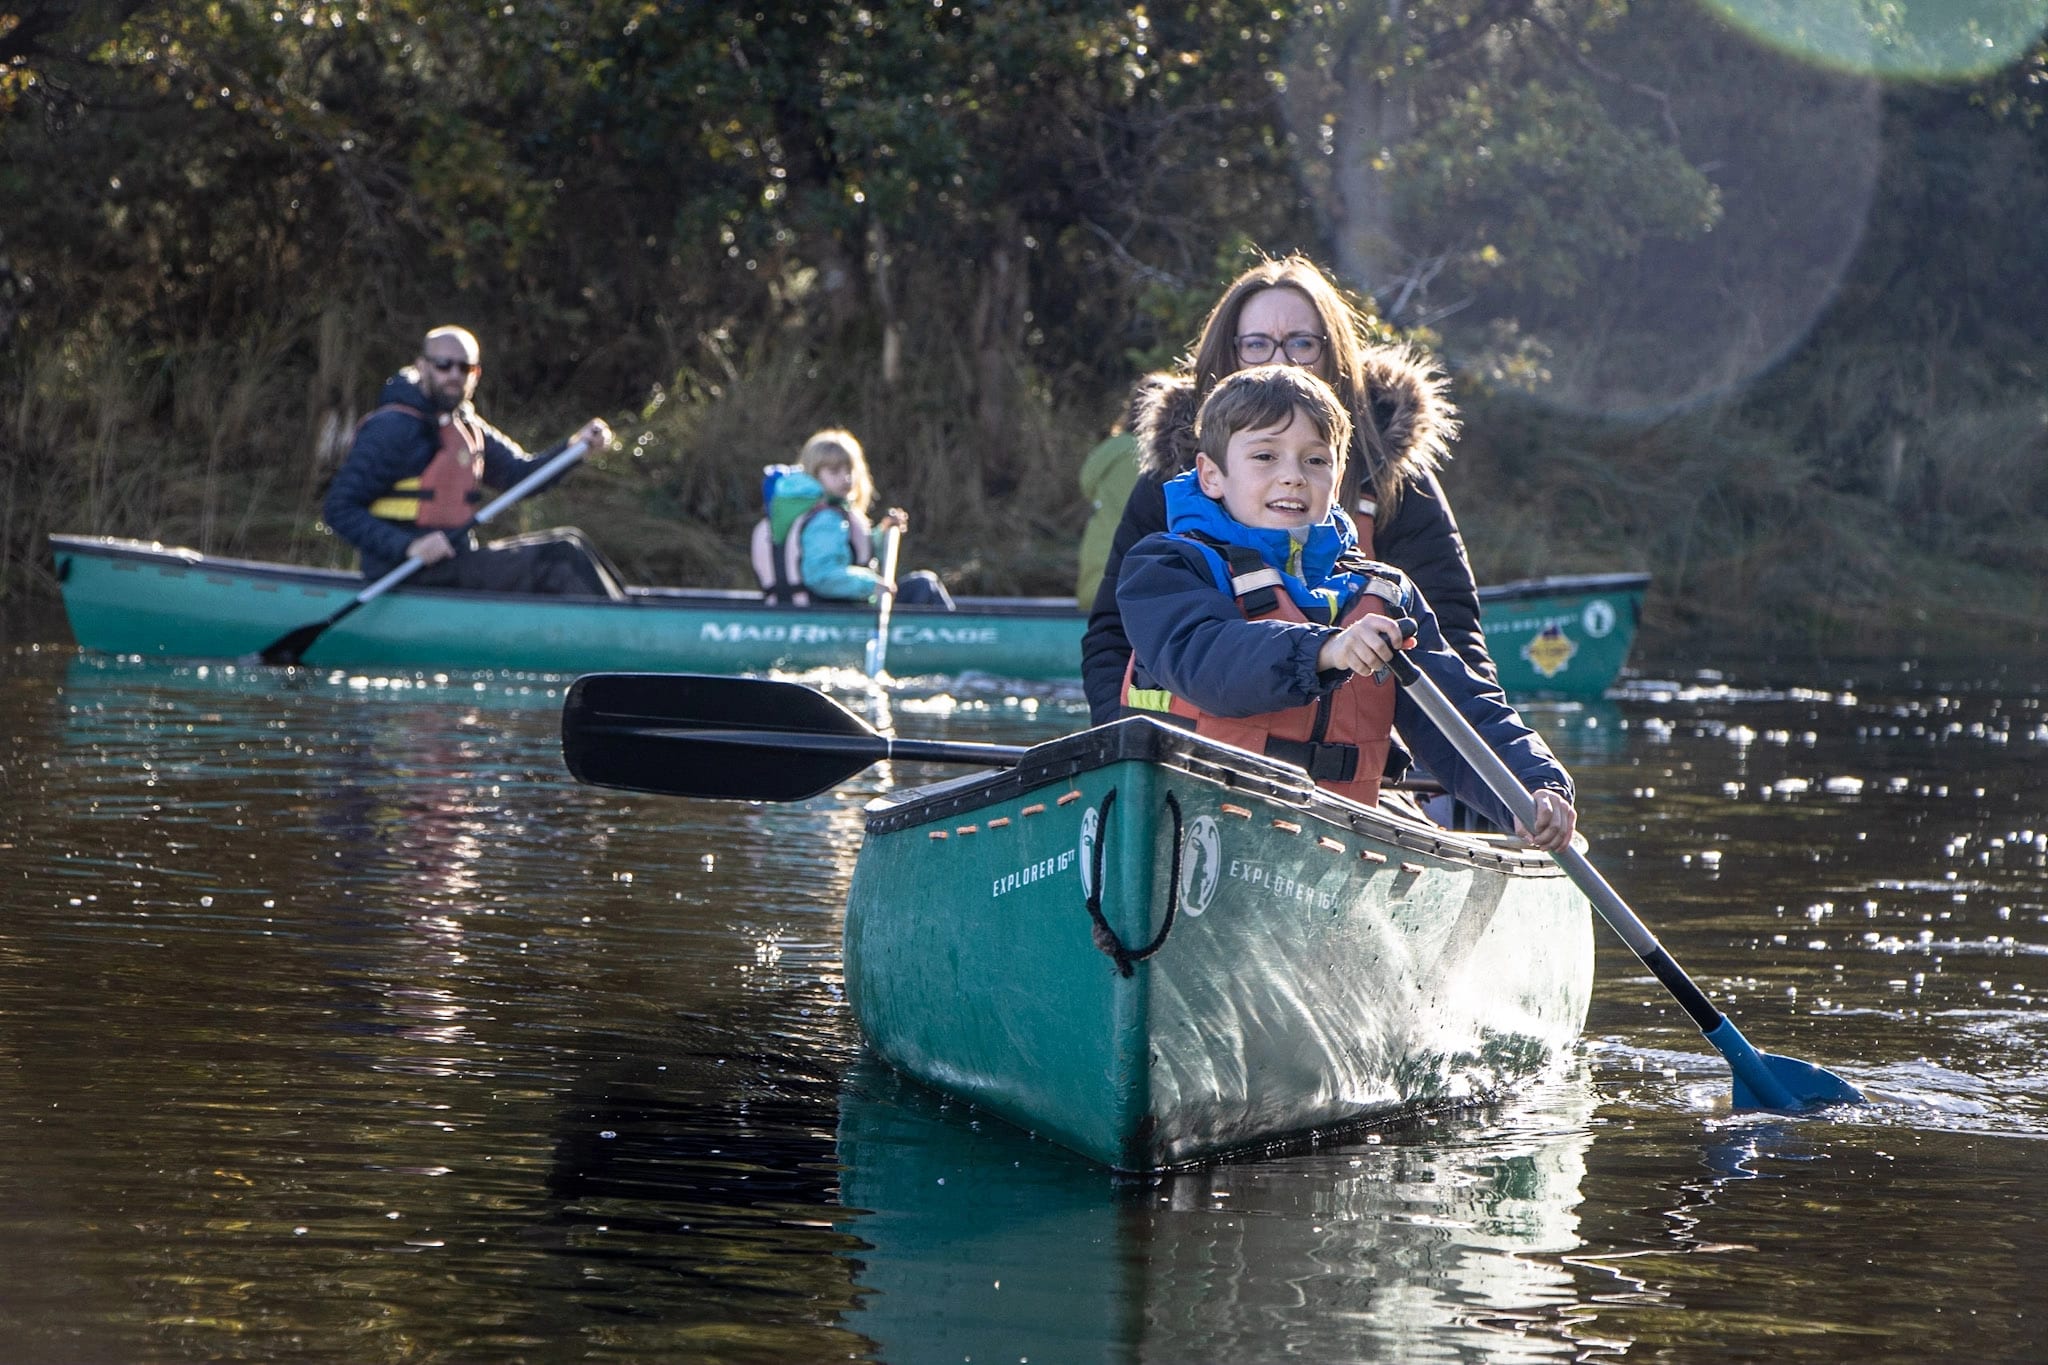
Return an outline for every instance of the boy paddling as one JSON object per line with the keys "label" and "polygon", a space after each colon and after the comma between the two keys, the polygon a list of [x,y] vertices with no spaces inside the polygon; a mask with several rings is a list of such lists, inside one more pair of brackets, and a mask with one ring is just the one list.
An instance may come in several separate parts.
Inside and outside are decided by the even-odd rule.
{"label": "boy paddling", "polygon": [[[1134,650],[1124,684],[1123,714],[1146,714],[1304,767],[1321,786],[1370,805],[1384,777],[1399,777],[1410,765],[1408,746],[1458,799],[1548,852],[1569,846],[1576,823],[1571,779],[1539,736],[1523,722],[1497,686],[1476,674],[1446,643],[1430,606],[1400,571],[1357,555],[1354,528],[1333,497],[1350,437],[1350,419],[1330,386],[1300,367],[1269,365],[1236,372],[1217,386],[1199,410],[1196,467],[1165,485],[1169,531],[1147,536],[1126,555],[1117,586],[1118,606]],[[1534,796],[1535,826],[1523,828],[1415,703],[1382,673],[1395,651],[1412,648],[1414,663],[1428,673]],[[1407,640],[1396,617],[1412,619],[1416,634]]]}

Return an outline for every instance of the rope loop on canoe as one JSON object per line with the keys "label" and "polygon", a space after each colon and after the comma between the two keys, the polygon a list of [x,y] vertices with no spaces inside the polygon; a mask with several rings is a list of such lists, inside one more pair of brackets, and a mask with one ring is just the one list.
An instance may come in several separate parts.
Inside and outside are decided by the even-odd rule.
{"label": "rope loop on canoe", "polygon": [[1085,903],[1093,923],[1092,934],[1096,947],[1112,958],[1122,976],[1128,978],[1134,975],[1134,964],[1152,956],[1162,947],[1175,920],[1182,872],[1183,826],[1181,805],[1170,790],[1164,798],[1173,824],[1171,871],[1166,911],[1159,929],[1149,944],[1135,951],[1126,947],[1102,915],[1101,902],[1104,889],[1103,868],[1108,816],[1116,797],[1116,790],[1112,787],[1105,796],[1099,811],[1097,833],[1092,852],[1090,892]]}

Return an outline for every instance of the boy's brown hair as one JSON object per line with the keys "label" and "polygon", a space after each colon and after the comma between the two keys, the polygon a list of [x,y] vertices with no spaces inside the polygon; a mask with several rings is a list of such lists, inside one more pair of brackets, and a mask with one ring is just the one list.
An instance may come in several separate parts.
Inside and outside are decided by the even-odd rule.
{"label": "boy's brown hair", "polygon": [[1238,371],[1220,381],[1202,404],[1196,422],[1197,448],[1221,469],[1227,469],[1225,454],[1230,437],[1242,431],[1284,427],[1296,411],[1306,416],[1334,455],[1334,471],[1340,479],[1351,436],[1351,420],[1336,392],[1312,371],[1292,365],[1272,364]]}

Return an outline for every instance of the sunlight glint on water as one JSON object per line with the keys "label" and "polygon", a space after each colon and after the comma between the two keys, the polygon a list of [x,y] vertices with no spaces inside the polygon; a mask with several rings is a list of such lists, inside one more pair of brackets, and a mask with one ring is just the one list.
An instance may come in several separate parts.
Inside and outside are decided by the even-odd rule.
{"label": "sunlight glint on water", "polygon": [[[954,770],[883,767],[799,807],[696,805],[578,788],[560,770],[557,678],[305,676],[17,651],[0,662],[13,705],[0,714],[0,1114],[16,1138],[0,1171],[0,1331],[24,1360],[942,1360],[1284,1360],[1838,1359],[1844,1340],[1871,1358],[2026,1359],[2043,1237],[2026,1196],[2048,1172],[2040,1078],[2048,1061],[2048,729],[2036,683],[1929,686],[1912,674],[1787,686],[1641,680],[1609,703],[1529,708],[1580,779],[1593,859],[1754,1043],[1842,1071],[1875,1103],[1817,1120],[1729,1114],[1727,1069],[1634,958],[1602,930],[1596,1001],[1578,1066],[1514,1104],[1148,1180],[1114,1179],[1045,1142],[902,1082],[863,1053],[839,978],[839,921],[870,794]],[[1031,743],[1082,723],[1070,690],[872,688],[852,677],[820,679],[872,723],[910,735]]]}

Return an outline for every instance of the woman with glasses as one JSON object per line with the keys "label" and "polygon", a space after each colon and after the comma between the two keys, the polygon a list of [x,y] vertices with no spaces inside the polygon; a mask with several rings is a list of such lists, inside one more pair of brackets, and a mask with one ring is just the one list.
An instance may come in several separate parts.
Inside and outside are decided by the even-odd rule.
{"label": "woman with glasses", "polygon": [[1254,365],[1284,363],[1311,369],[1335,389],[1352,416],[1353,436],[1339,497],[1357,526],[1360,549],[1404,571],[1433,607],[1448,643],[1486,680],[1498,677],[1481,633],[1476,586],[1459,530],[1435,473],[1457,431],[1456,417],[1444,393],[1445,381],[1408,348],[1366,342],[1364,319],[1310,260],[1294,255],[1257,264],[1232,283],[1212,310],[1185,370],[1146,376],[1139,384],[1135,425],[1141,474],[1122,511],[1083,639],[1083,677],[1093,724],[1117,719],[1130,648],[1115,597],[1123,555],[1145,535],[1166,530],[1164,484],[1195,463],[1195,416],[1204,398],[1229,374]]}

